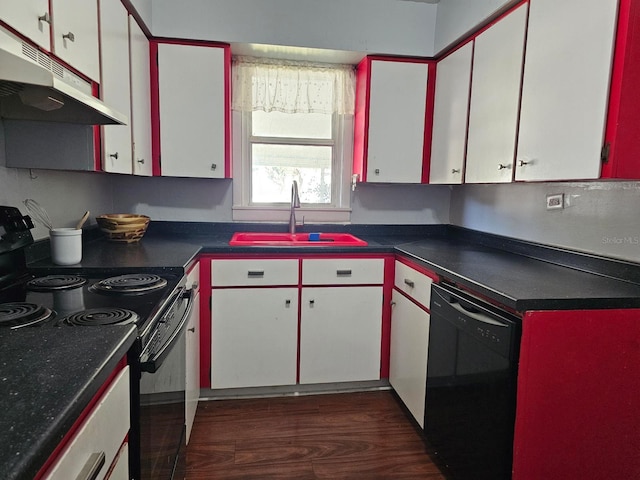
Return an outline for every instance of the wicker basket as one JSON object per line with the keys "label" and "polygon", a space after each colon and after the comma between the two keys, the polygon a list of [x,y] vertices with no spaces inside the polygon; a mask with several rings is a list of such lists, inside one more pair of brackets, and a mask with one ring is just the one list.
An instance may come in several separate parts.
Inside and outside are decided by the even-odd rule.
{"label": "wicker basket", "polygon": [[149,216],[133,214],[107,214],[96,217],[96,220],[101,230],[107,237],[111,241],[118,242],[131,243],[139,241],[146,232],[150,220]]}

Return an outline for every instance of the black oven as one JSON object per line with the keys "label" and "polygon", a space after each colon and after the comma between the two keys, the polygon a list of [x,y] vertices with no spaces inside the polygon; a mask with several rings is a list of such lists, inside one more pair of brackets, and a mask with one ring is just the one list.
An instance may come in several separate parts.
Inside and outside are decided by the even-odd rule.
{"label": "black oven", "polygon": [[139,426],[140,438],[139,465],[131,469],[139,469],[141,479],[181,479],[185,478],[186,444],[186,421],[185,417],[186,397],[186,339],[185,330],[194,300],[193,290],[187,290],[181,285],[175,291],[152,336],[142,348],[140,359]]}
{"label": "black oven", "polygon": [[520,318],[449,285],[432,285],[431,310],[427,369],[425,416],[424,429],[427,440],[444,471],[453,479],[486,480],[503,480],[511,478],[515,415],[516,387],[521,327]]}
{"label": "black oven", "polygon": [[119,274],[113,270],[102,276],[93,269],[85,273],[81,267],[47,269],[46,274],[27,269],[24,248],[34,242],[29,230],[33,225],[28,217],[24,217],[14,207],[0,207],[0,328],[57,328],[78,327],[97,328],[101,325],[127,324],[134,323],[138,330],[138,338],[128,356],[131,372],[131,428],[129,436],[130,460],[130,478],[136,480],[166,480],[184,478],[185,436],[185,330],[194,299],[192,290],[186,290],[186,276],[159,271],[149,271]]}

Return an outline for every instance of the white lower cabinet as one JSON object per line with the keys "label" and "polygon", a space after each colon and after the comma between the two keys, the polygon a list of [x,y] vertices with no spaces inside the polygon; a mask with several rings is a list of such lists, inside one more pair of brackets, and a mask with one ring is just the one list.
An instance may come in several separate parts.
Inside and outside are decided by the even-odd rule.
{"label": "white lower cabinet", "polygon": [[357,287],[303,287],[302,292],[300,346],[300,384],[376,380],[380,379],[380,370],[382,315],[382,286],[359,286]]}
{"label": "white lower cabinet", "polygon": [[[44,476],[44,480],[64,480],[86,478],[101,480],[108,478],[112,480],[125,480],[129,478],[125,452],[124,458],[118,455],[129,431],[130,421],[129,368],[125,367],[116,377],[85,420],[75,435],[63,449],[51,468]],[[89,477],[87,473],[93,465],[99,465],[101,462],[103,467],[96,467],[97,473],[93,476]],[[106,476],[111,470],[111,476]]]}
{"label": "white lower cabinet", "polygon": [[212,389],[225,388],[285,385],[296,384],[298,289],[294,287],[275,288],[236,288],[212,290],[212,337],[211,360],[211,385]]}
{"label": "white lower cabinet", "polygon": [[198,284],[199,280],[199,266],[198,264],[188,273],[187,288],[194,289],[194,295],[193,306],[188,321],[186,336],[185,363],[186,367],[185,392],[185,398],[186,443],[188,444],[197,409],[200,393],[200,293]]}
{"label": "white lower cabinet", "polygon": [[427,361],[430,314],[394,289],[393,295],[391,329],[390,361],[389,382],[420,426],[424,427]]}
{"label": "white lower cabinet", "polygon": [[218,389],[379,380],[381,365],[384,258],[315,257],[309,258],[262,258],[212,259],[211,267],[211,389]]}

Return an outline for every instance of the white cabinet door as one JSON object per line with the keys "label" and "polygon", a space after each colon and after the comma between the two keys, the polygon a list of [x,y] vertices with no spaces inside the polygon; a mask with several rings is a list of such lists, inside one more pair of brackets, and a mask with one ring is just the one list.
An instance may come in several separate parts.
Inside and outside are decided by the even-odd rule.
{"label": "white cabinet door", "polygon": [[158,62],[159,78],[161,174],[165,176],[219,178],[225,178],[225,144],[226,140],[225,123],[225,50],[222,48],[160,43],[158,47]]}
{"label": "white cabinet door", "polygon": [[213,389],[226,388],[289,385],[296,384],[298,297],[298,288],[284,287],[286,288],[251,288],[213,289],[212,294],[212,320],[211,385]]}
{"label": "white cabinet door", "polygon": [[530,7],[525,60],[515,180],[554,180],[599,178],[600,173],[600,157],[604,135],[617,8],[617,1],[585,0],[532,0]]}
{"label": "white cabinet door", "polygon": [[511,182],[513,177],[521,84],[521,80],[527,13],[527,6],[525,3],[475,38],[467,147],[465,178],[465,183]]}
{"label": "white cabinet door", "polygon": [[382,287],[306,287],[302,289],[300,348],[300,384],[376,380],[380,377],[382,308]]}
{"label": "white cabinet door", "polygon": [[50,25],[51,19],[49,7],[49,0],[3,0],[0,4],[0,19],[41,47],[50,52]]}
{"label": "white cabinet door", "polygon": [[192,288],[195,292],[193,307],[188,322],[186,334],[186,371],[185,394],[186,399],[185,410],[186,432],[186,443],[188,444],[197,409],[200,392],[200,311],[199,270],[199,265],[196,265],[188,275],[187,288]]}
{"label": "white cabinet door", "polygon": [[106,172],[132,174],[132,167],[131,107],[128,12],[120,0],[100,0],[101,82],[101,95],[104,102],[129,117],[129,125],[108,125],[102,127],[102,167]]}
{"label": "white cabinet door", "polygon": [[424,428],[425,399],[428,347],[429,325],[430,320],[427,312],[409,300],[396,290],[393,290],[393,305],[391,327],[390,364],[389,382],[420,426]]}
{"label": "white cabinet door", "polygon": [[473,46],[471,41],[437,63],[436,75],[436,89],[435,93],[432,143],[431,147],[430,178],[429,182],[435,184],[459,184],[463,182],[470,83]]}
{"label": "white cabinet door", "polygon": [[[49,480],[65,480],[81,478],[86,478],[86,471],[82,477],[84,467],[92,456],[103,452],[105,456],[105,462],[103,466],[93,478],[103,480],[108,472],[129,431],[130,425],[130,406],[129,367],[125,367],[116,377],[69,442],[62,450],[53,465],[42,478]],[[122,477],[111,477],[115,480],[123,480]]]}
{"label": "white cabinet door", "polygon": [[152,176],[151,119],[150,70],[150,60],[149,41],[133,17],[129,15],[130,74],[131,80],[131,118],[130,122],[132,134],[133,160],[133,173],[137,175]]}
{"label": "white cabinet door", "polygon": [[96,82],[100,82],[98,15],[97,0],[51,0],[53,24],[53,51],[60,58]]}
{"label": "white cabinet door", "polygon": [[428,64],[415,62],[372,60],[371,67],[367,166],[367,182],[420,183],[422,176]]}

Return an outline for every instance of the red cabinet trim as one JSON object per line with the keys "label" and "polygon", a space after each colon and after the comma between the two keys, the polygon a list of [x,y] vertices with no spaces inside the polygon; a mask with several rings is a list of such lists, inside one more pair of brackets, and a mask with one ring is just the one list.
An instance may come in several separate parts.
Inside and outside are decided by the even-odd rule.
{"label": "red cabinet trim", "polygon": [[224,49],[224,80],[225,110],[224,114],[225,134],[225,157],[224,161],[225,167],[225,178],[232,178],[232,160],[231,156],[232,140],[231,95],[231,48],[229,44],[217,42],[157,37],[150,40],[150,73],[151,81],[150,90],[151,98],[152,154],[153,163],[152,176],[162,176],[161,159],[161,154],[159,98],[158,44],[172,44],[220,48]]}

